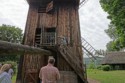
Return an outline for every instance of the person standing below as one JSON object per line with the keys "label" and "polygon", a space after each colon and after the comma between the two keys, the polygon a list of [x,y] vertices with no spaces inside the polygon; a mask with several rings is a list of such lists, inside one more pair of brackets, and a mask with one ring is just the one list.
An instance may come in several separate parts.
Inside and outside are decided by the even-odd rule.
{"label": "person standing below", "polygon": [[12,83],[11,80],[11,79],[8,73],[7,73],[10,67],[9,68],[9,64],[5,64],[1,67],[0,72],[0,83]]}
{"label": "person standing below", "polygon": [[60,75],[59,71],[55,66],[54,68],[55,59],[51,57],[51,58],[48,59],[48,63],[47,66],[42,67],[39,74],[39,78],[43,81],[40,83],[56,83],[59,78],[60,80]]}
{"label": "person standing below", "polygon": [[12,68],[12,64],[9,64],[10,68],[8,72],[9,75],[12,80],[12,78],[14,72]]}

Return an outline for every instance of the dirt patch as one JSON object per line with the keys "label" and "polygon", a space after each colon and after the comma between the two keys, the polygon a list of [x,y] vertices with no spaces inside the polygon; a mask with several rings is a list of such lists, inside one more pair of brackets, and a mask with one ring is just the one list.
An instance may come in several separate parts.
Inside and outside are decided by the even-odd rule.
{"label": "dirt patch", "polygon": [[99,81],[89,78],[88,79],[88,83],[101,83]]}

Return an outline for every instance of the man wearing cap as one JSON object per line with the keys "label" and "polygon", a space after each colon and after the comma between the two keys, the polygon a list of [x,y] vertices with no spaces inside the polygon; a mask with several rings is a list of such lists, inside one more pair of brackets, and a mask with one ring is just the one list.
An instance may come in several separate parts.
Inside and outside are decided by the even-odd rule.
{"label": "man wearing cap", "polygon": [[60,76],[59,71],[55,66],[54,68],[55,59],[51,57],[51,58],[48,59],[48,63],[47,66],[42,67],[39,74],[39,78],[43,81],[40,83],[56,83],[59,78],[60,80]]}

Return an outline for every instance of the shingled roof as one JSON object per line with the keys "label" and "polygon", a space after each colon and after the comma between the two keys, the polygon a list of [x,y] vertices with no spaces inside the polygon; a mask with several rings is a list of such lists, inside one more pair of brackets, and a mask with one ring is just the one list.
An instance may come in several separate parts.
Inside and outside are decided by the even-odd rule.
{"label": "shingled roof", "polygon": [[107,54],[103,60],[102,59],[102,64],[125,64],[125,52],[109,52],[111,53],[107,53]]}

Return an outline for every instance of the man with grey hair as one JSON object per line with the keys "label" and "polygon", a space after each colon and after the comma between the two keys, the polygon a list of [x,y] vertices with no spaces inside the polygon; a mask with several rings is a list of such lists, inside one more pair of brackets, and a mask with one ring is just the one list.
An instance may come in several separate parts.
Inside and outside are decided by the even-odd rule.
{"label": "man with grey hair", "polygon": [[39,74],[39,78],[43,81],[40,83],[56,83],[59,78],[60,80],[60,76],[59,71],[55,66],[54,68],[55,59],[52,57],[51,56],[48,60],[48,62],[47,66],[42,67]]}

